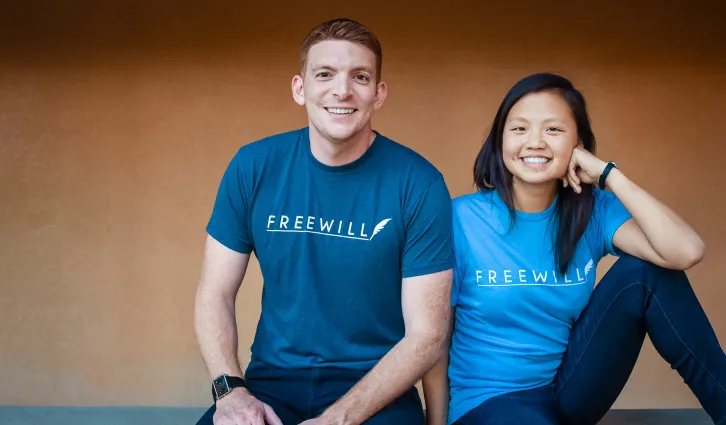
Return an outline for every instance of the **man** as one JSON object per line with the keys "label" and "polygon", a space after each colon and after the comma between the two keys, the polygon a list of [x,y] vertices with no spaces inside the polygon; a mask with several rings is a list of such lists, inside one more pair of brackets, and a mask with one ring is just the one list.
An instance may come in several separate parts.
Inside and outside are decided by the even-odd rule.
{"label": "man", "polygon": [[[415,384],[442,354],[446,345],[453,260],[450,197],[442,175],[420,155],[372,130],[370,117],[385,101],[387,90],[381,79],[381,46],[372,32],[353,20],[341,19],[322,23],[302,41],[299,74],[292,79],[293,98],[308,111],[309,127],[244,145],[233,158],[222,179],[209,223],[202,276],[198,289],[195,312],[195,331],[213,386],[216,402],[198,423],[222,425],[307,424],[424,424],[424,416]],[[258,258],[264,281],[261,315],[244,378],[238,360],[234,301],[253,250]]]}

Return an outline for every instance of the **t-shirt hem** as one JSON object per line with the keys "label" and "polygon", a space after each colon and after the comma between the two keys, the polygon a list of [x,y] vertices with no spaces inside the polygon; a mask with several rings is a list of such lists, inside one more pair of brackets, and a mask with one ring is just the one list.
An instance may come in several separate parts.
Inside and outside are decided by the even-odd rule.
{"label": "t-shirt hem", "polygon": [[375,367],[379,360],[336,361],[321,361],[317,362],[311,361],[303,361],[291,363],[284,363],[271,359],[266,360],[259,358],[252,358],[247,366],[246,370],[259,368],[266,369],[273,368],[281,370],[304,370],[316,368],[322,368],[339,369],[362,372],[364,373],[369,371]]}

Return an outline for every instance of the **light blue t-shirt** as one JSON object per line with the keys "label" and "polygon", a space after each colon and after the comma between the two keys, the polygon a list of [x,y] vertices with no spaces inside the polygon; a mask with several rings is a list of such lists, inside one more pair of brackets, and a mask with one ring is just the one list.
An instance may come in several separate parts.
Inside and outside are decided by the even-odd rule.
{"label": "light blue t-shirt", "polygon": [[449,424],[453,422],[489,398],[510,392],[535,388],[552,383],[565,351],[572,326],[588,302],[596,279],[596,268],[601,258],[609,253],[615,255],[612,238],[616,230],[632,216],[613,194],[596,189],[593,213],[565,276],[557,274],[552,239],[555,203],[541,213],[517,213],[514,227],[510,231],[510,213],[496,190],[481,191],[453,199],[453,228],[456,263],[452,303],[456,308],[449,367],[450,389]]}
{"label": "light blue t-shirt", "polygon": [[451,199],[442,174],[427,160],[412,150],[377,133],[371,147],[356,161],[342,166],[328,166],[318,161],[311,153],[308,127],[263,139],[243,146],[232,159],[222,178],[207,229],[210,235],[228,248],[243,253],[254,252],[259,261],[264,282],[261,303],[261,315],[251,349],[251,366],[270,365],[281,368],[338,367],[365,371],[370,369],[406,334],[401,304],[402,279],[451,269],[454,264],[451,231]]}

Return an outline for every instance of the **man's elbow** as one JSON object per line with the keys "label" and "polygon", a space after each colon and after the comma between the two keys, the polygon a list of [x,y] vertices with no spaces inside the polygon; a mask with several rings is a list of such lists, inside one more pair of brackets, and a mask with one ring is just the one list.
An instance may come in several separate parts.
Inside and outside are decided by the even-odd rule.
{"label": "man's elbow", "polygon": [[445,327],[440,328],[436,327],[431,327],[433,328],[423,329],[415,332],[411,335],[419,349],[419,351],[431,356],[431,359],[435,361],[445,354],[448,349],[449,343],[448,334]]}

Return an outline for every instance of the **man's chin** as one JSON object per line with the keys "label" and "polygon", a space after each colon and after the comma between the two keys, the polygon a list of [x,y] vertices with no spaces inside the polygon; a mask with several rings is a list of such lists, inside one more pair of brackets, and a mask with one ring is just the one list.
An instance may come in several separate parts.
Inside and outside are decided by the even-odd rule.
{"label": "man's chin", "polygon": [[351,139],[356,133],[355,129],[333,129],[326,131],[327,137],[332,141],[336,143],[343,143]]}

